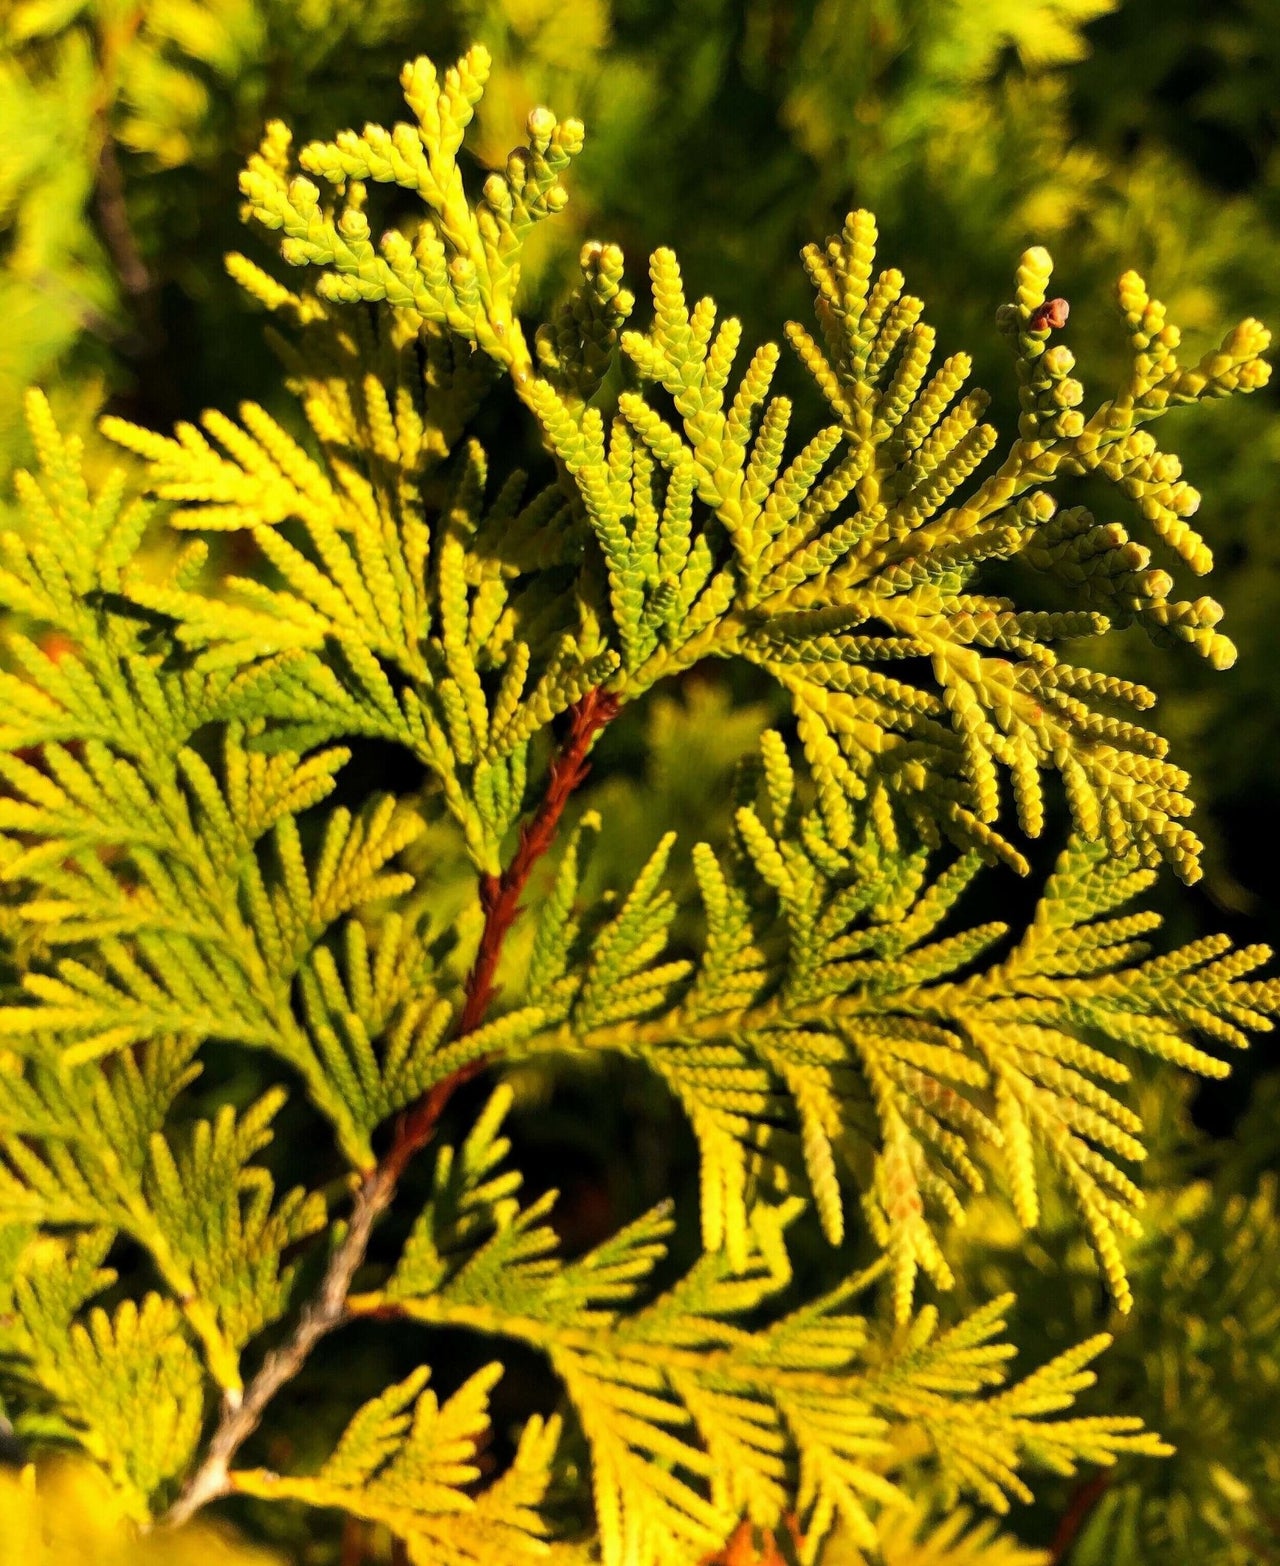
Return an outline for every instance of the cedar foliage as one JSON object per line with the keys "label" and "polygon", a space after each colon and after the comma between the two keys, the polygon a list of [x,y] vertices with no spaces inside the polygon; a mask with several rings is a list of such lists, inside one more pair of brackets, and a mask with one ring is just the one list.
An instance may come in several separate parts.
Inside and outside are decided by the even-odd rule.
{"label": "cedar foliage", "polygon": [[[1151,690],[1065,659],[1063,645],[1131,625],[1224,669],[1235,657],[1211,598],[1177,599],[1174,570],[1207,570],[1195,492],[1146,427],[1170,410],[1262,386],[1267,332],[1250,318],[1195,363],[1136,273],[1117,291],[1130,362],[1113,394],[1095,402],[1076,375],[1046,251],[1026,251],[1002,315],[1021,409],[1016,436],[1001,442],[961,352],[945,357],[863,211],[804,257],[816,310],[786,336],[828,407],[823,427],[797,435],[775,344],[741,354],[741,327],[706,298],[689,305],[673,251],[651,258],[652,320],[639,332],[616,246],[584,246],[577,289],[530,338],[517,311],[522,246],[561,207],[584,127],[535,109],[523,144],[471,199],[457,160],[490,66],[479,46],[443,73],[421,57],[401,77],[412,121],[293,148],[276,122],[241,178],[247,219],[276,236],[302,287],[237,254],[230,271],[269,312],[306,435],[250,403],[161,435],[113,417],[103,432],[145,464],[145,497],[112,479],[93,491],[39,393],[27,401],[38,470],[17,480],[23,523],[3,536],[0,599],[20,621],[2,674],[0,854],[10,983],[0,1015],[0,1228],[6,1409],[30,1446],[69,1441],[100,1463],[135,1520],[180,1522],[227,1496],[337,1510],[401,1538],[412,1560],[680,1563],[756,1547],[868,1559],[1019,1560],[1029,1552],[953,1507],[960,1496],[1001,1514],[1047,1472],[1168,1450],[1132,1416],[1071,1410],[1108,1338],[1094,1333],[1014,1377],[1002,1294],[946,1314],[958,1225],[984,1192],[1004,1193],[1024,1230],[1065,1198],[1119,1312],[1133,1306],[1124,1249],[1139,1229],[1143,1121],[1123,1094],[1136,1052],[1206,1076],[1271,1020],[1280,991],[1254,974],[1268,954],[1211,937],[1153,957],[1154,916],[1131,908],[1165,863],[1188,882],[1199,873],[1186,776],[1143,722]],[[504,1131],[512,1073],[541,1062],[552,1072],[612,1056],[637,1062],[679,1105],[698,1144],[700,1244],[682,1272],[665,1203],[578,1255],[562,1255],[550,1193],[524,1201]],[[587,895],[583,868],[609,817],[588,811],[559,831],[597,738],[652,688],[720,658],[756,666],[791,712],[740,760],[721,840],[680,847],[670,831],[614,898]],[[426,1364],[368,1399],[309,1473],[242,1461],[323,1338],[364,1317],[446,1327],[535,1349],[563,1389],[563,1410],[526,1420],[501,1471],[487,1457],[497,1361],[438,1394]],[[1020,871],[1056,797],[1060,779],[1071,832],[1027,927],[964,922],[957,905],[985,865]],[[295,1093],[327,1124],[348,1178],[280,1192],[261,1154]],[[517,399],[546,451],[533,480],[468,434],[496,381]],[[189,1110],[208,1045],[260,1052],[276,1081],[254,1101]],[[446,838],[469,862],[478,907],[454,931],[433,907],[421,857]],[[416,786],[335,802],[342,769],[377,740],[412,758]],[[393,1260],[369,1249],[414,1160],[430,1167],[430,1192]],[[837,1287],[811,1290],[795,1261],[811,1228],[852,1259]],[[467,1130],[438,1134],[452,1095],[483,1072],[500,1080]],[[1050,493],[1061,481],[1088,480],[1151,541]],[[544,855],[552,868],[525,947],[505,941]],[[1039,573],[1071,606],[1040,610],[992,589]],[[422,213],[378,231],[379,184],[409,192]],[[133,1246],[152,1271],[120,1271]]]}

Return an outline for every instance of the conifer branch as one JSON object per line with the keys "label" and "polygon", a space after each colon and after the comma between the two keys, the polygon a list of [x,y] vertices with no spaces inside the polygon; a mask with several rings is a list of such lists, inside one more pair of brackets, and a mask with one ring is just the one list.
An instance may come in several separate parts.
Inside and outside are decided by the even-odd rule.
{"label": "conifer branch", "polygon": [[[102,431],[144,461],[175,532],[244,533],[256,566],[226,575],[202,537],[157,561],[147,538],[149,508],[118,474],[95,492],[39,393],[28,409],[40,474],[16,476],[19,524],[0,535],[0,607],[15,618],[0,674],[0,1378],[19,1370],[17,1436],[77,1444],[107,1471],[135,1522],[179,1523],[230,1494],[347,1514],[344,1561],[374,1526],[396,1536],[396,1564],[688,1566],[766,1550],[814,1566],[836,1528],[860,1559],[1032,1566],[1206,1510],[1147,1504],[1139,1479],[1074,1492],[1051,1551],[1025,1552],[941,1497],[969,1494],[994,1514],[1033,1497],[1025,1473],[1172,1451],[1134,1416],[1060,1416],[1093,1381],[1099,1333],[1009,1383],[1005,1292],[950,1324],[916,1289],[954,1287],[958,1223],[1002,1183],[1021,1229],[1065,1233],[1068,1203],[1122,1313],[1159,1249],[1137,1245],[1147,1086],[1126,1094],[1132,1050],[1209,1077],[1280,1013],[1280,981],[1251,977],[1270,953],[1213,936],[1152,956],[1156,913],[1125,910],[1167,860],[1189,881],[1198,873],[1187,775],[1137,717],[1157,699],[1145,686],[1065,661],[1059,646],[1134,624],[1225,669],[1235,657],[1213,598],[1181,601],[1146,543],[1049,493],[1056,478],[1104,481],[1194,576],[1213,565],[1179,461],[1144,428],[1169,407],[1261,388],[1269,334],[1250,317],[1194,366],[1178,361],[1179,333],[1135,273],[1118,288],[1131,362],[1114,396],[1087,407],[1044,249],[1027,250],[999,322],[1013,346],[1021,417],[1003,458],[963,353],[933,363],[938,337],[894,266],[875,272],[876,222],[864,211],[806,255],[817,321],[786,333],[829,408],[825,426],[792,434],[792,400],[770,393],[780,350],[763,343],[735,375],[743,328],[708,298],[689,303],[674,252],[652,257],[653,325],[624,333],[634,303],[616,246],[587,244],[575,293],[527,343],[517,306],[522,243],[559,208],[584,129],[543,109],[474,205],[457,159],[492,63],[480,45],[443,73],[422,57],[401,75],[412,120],[302,147],[273,123],[243,178],[246,211],[315,282],[297,294],[241,256],[232,275],[298,332],[281,346],[312,437],[304,445],[256,401],[161,435],[109,418]],[[582,898],[581,861],[610,812],[583,811],[550,878],[524,965],[505,944],[603,727],[649,686],[714,657],[746,661],[788,693],[796,743],[769,729],[725,793],[732,824],[691,847],[697,901],[682,899],[666,830],[628,888]],[[610,1051],[651,1070],[697,1141],[702,1253],[674,1285],[654,1291],[676,1223],[668,1200],[566,1261],[544,1193],[522,1205],[500,1127],[514,1094],[503,1082],[456,1147],[442,1128],[456,1091],[492,1068]],[[589,1453],[593,1538],[565,1538],[563,1419],[530,1417],[501,1476],[486,1451],[498,1361],[442,1397],[426,1364],[364,1401],[316,1472],[247,1468],[240,1453],[327,1334],[361,1316],[510,1340],[545,1357]],[[1207,1185],[1156,1197],[1178,1239],[1158,1292],[1170,1336],[1142,1344],[1146,1379],[1193,1367],[1195,1429],[1228,1428],[1206,1350],[1183,1341],[1198,1298],[1215,1297],[1229,1351],[1256,1387],[1274,1386],[1275,1187],[1218,1204]],[[193,1122],[181,1104],[206,1042],[271,1052],[331,1125],[347,1178],[278,1193],[259,1152],[288,1087]],[[952,920],[984,858],[1030,868],[1003,828],[1046,829],[1045,773],[1062,779],[1075,828],[1027,928]],[[856,1199],[879,1256],[863,1273],[799,1300],[783,1230],[808,1207],[839,1249]],[[559,469],[541,488],[466,434],[496,372],[505,371]],[[704,746],[692,712],[650,742],[682,789],[709,795],[758,718],[753,707]],[[314,814],[361,743],[394,744],[425,770],[417,809],[386,791]],[[99,216],[125,292],[155,305],[127,225],[106,111]],[[1264,1535],[1275,1511],[1217,1457],[1191,1487],[1225,1497],[1236,1543]],[[428,1143],[427,1199],[389,1272],[369,1242]],[[987,564],[1020,559],[1067,590],[1060,611],[978,591]],[[437,895],[476,888],[482,917],[466,977],[455,968]],[[423,219],[378,230],[377,184],[418,194]],[[298,1241],[329,1229],[313,1287],[293,1298]],[[157,1288],[106,1265],[119,1238],[147,1254]],[[245,1387],[241,1356],[290,1313]],[[978,1252],[1003,1267],[1014,1249],[984,1236]],[[551,753],[527,810],[530,757]],[[874,1283],[892,1309],[852,1307]]]}
{"label": "conifer branch", "polygon": [[[203,1459],[164,1518],[167,1526],[181,1526],[208,1504],[230,1492],[230,1462],[258,1426],[269,1404],[300,1372],[318,1343],[347,1319],[347,1300],[355,1274],[363,1263],[376,1222],[393,1201],[399,1181],[414,1155],[430,1142],[446,1106],[456,1091],[483,1071],[488,1062],[482,1055],[441,1081],[399,1117],[388,1151],[357,1190],[346,1232],[333,1253],[315,1297],[304,1306],[290,1339],[268,1355],[239,1402],[228,1399]],[[617,715],[621,704],[615,695],[593,687],[572,707],[569,733],[550,769],[547,788],[537,812],[521,830],[517,850],[501,876],[483,876],[480,895],[486,917],[478,950],[465,984],[465,1000],[454,1037],[462,1039],[479,1028],[495,992],[494,978],[507,934],[518,914],[520,899],[536,863],[551,846],[568,801],[588,772],[587,756],[596,736]]]}

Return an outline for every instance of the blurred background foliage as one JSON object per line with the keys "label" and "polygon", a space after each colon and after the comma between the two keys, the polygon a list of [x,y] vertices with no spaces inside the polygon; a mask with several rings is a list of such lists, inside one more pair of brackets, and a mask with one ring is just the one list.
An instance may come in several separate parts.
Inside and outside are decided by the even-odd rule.
{"label": "blurred background foliage", "polygon": [[139,1539],[123,1518],[106,1479],[86,1463],[61,1462],[44,1467],[38,1476],[33,1470],[0,1469],[0,1560],[19,1566],[285,1566],[283,1558],[201,1522],[164,1538]]}
{"label": "blurred background foliage", "polygon": [[[924,299],[944,350],[968,349],[1008,428],[1014,390],[993,317],[1021,248],[1047,244],[1073,311],[1066,337],[1104,388],[1123,347],[1110,302],[1113,279],[1135,265],[1193,339],[1247,313],[1280,323],[1280,36],[1272,0],[794,0],[28,0],[0,5],[0,508],[8,470],[26,456],[18,403],[27,384],[44,385],[63,424],[81,431],[95,465],[119,462],[94,433],[104,408],[162,426],[250,395],[290,419],[257,317],[221,269],[220,255],[247,243],[237,221],[236,175],[269,116],[288,120],[300,138],[398,115],[397,68],[418,52],[446,59],[472,39],[487,43],[496,65],[482,108],[476,177],[503,161],[529,108],[542,101],[585,119],[589,135],[566,214],[539,229],[525,269],[531,314],[557,296],[587,236],[620,241],[635,285],[654,246],[675,243],[691,290],[712,292],[757,341],[809,308],[797,251],[860,204],[878,213],[883,255]],[[1280,1561],[1280,1443],[1273,1433],[1280,1386],[1280,1221],[1266,1163],[1280,1161],[1280,1096],[1263,1054],[1232,1083],[1192,1103],[1168,1077],[1142,1086],[1144,1114],[1162,1129],[1146,1171],[1152,1222],[1132,1261],[1139,1308],[1103,1366],[1098,1408],[1140,1412],[1180,1446],[1179,1456],[1094,1488],[1054,1485],[1018,1529],[1069,1566],[1137,1566],[1154,1560],[1237,1566]],[[1280,902],[1273,896],[1280,744],[1274,684],[1280,664],[1280,427],[1274,389],[1175,433],[1217,563],[1211,586],[1242,655],[1229,675],[1118,636],[1111,665],[1162,690],[1162,726],[1194,774],[1209,855],[1202,888],[1164,890],[1177,935],[1218,928],[1280,945]],[[694,679],[609,735],[596,764],[607,827],[595,856],[593,890],[632,874],[664,827],[714,837],[733,761],[773,715],[750,687]],[[525,1079],[526,1151],[555,1184],[573,1169],[563,1223],[585,1244],[693,1165],[674,1114],[652,1085],[605,1073],[563,1085]],[[1028,1363],[1096,1328],[1104,1307],[1094,1274],[1053,1212],[1030,1250],[995,1205],[969,1226],[960,1274],[976,1296],[1014,1287]],[[457,855],[431,838],[433,893],[457,896]],[[993,875],[991,897],[1020,917],[1029,892]],[[314,1544],[297,1559],[330,1559]]]}

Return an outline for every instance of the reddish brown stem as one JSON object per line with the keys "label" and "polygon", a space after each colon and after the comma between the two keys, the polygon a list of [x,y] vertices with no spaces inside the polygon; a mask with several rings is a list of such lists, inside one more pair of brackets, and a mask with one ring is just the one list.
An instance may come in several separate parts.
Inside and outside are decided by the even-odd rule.
{"label": "reddish brown stem", "polygon": [[[520,910],[520,900],[536,862],[550,849],[569,799],[588,773],[588,754],[595,737],[617,714],[620,704],[617,696],[592,688],[570,710],[570,728],[560,752],[552,763],[545,795],[535,815],[521,827],[518,845],[512,860],[501,875],[486,874],[481,880],[480,895],[485,921],[477,953],[465,983],[463,1007],[454,1036],[461,1039],[480,1027],[495,994],[495,977],[507,935]],[[399,1118],[390,1148],[379,1168],[389,1171],[394,1185],[417,1150],[430,1141],[445,1107],[456,1090],[484,1070],[487,1062],[482,1056],[440,1082]]]}
{"label": "reddish brown stem", "polygon": [[[299,1373],[317,1344],[347,1319],[347,1299],[354,1276],[364,1260],[375,1223],[394,1199],[397,1185],[412,1157],[431,1140],[447,1104],[456,1091],[486,1068],[487,1059],[481,1055],[441,1081],[399,1117],[388,1151],[357,1190],[345,1234],[332,1255],[316,1295],[303,1307],[291,1336],[268,1356],[239,1401],[228,1400],[202,1461],[165,1518],[166,1523],[177,1526],[235,1487],[229,1464],[245,1441],[255,1432],[270,1401]],[[495,976],[506,936],[519,911],[519,901],[536,862],[551,846],[569,798],[586,776],[588,752],[595,737],[616,715],[621,705],[615,696],[593,689],[572,707],[569,733],[551,768],[546,793],[534,817],[522,828],[516,853],[504,873],[482,878],[481,897],[485,919],[477,954],[464,986],[464,1002],[454,1037],[461,1039],[478,1028],[495,993]]]}
{"label": "reddish brown stem", "polygon": [[1061,1520],[1050,1547],[1050,1561],[1056,1566],[1064,1560],[1092,1510],[1110,1485],[1110,1472],[1103,1470],[1077,1487]]}
{"label": "reddish brown stem", "polygon": [[344,1522],[340,1545],[339,1566],[363,1566],[366,1558],[364,1525],[355,1517],[348,1517]]}

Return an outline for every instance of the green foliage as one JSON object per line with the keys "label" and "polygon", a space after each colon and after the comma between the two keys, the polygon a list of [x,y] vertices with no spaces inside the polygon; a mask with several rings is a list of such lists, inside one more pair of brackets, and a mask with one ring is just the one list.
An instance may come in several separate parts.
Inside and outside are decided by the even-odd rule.
{"label": "green foliage", "polygon": [[[861,4],[706,0],[694,7],[615,3],[609,48],[583,37],[575,67],[541,36],[533,7],[467,4],[464,24],[493,47],[505,90],[519,103],[546,97],[579,105],[592,128],[591,150],[578,171],[599,226],[642,254],[678,235],[683,270],[701,291],[733,276],[732,304],[751,341],[803,307],[793,251],[855,203],[876,211],[886,249],[928,304],[943,341],[972,351],[978,380],[1002,403],[1000,355],[985,326],[1006,285],[1005,258],[1035,239],[1052,250],[1090,343],[1092,369],[1123,370],[1101,329],[1098,301],[1126,264],[1157,278],[1173,318],[1202,339],[1243,310],[1275,316],[1277,55],[1264,4],[1231,4],[1208,17],[1193,1],[1122,0],[1117,6],[993,5],[977,0],[862,0]],[[1231,682],[1217,681],[1188,661],[1170,665],[1130,638],[1106,655],[1108,671],[1158,685],[1164,702],[1160,731],[1192,756],[1214,900],[1269,922],[1272,916],[1250,852],[1280,756],[1267,715],[1275,647],[1270,588],[1276,562],[1269,489],[1277,452],[1270,408],[1258,404],[1226,421],[1186,421],[1177,442],[1189,472],[1219,475],[1208,538],[1218,559],[1214,592],[1246,654]],[[723,219],[712,226],[701,220],[709,203]]]}
{"label": "green foliage", "polygon": [[[1133,1484],[1118,1486],[1103,1498],[1077,1551],[1082,1566],[1121,1554],[1124,1539],[1139,1538],[1173,1550],[1194,1539],[1200,1560],[1232,1566],[1265,1557],[1280,1477],[1274,1443],[1248,1439],[1251,1432],[1266,1430],[1277,1380],[1275,1281],[1280,1238],[1274,1179],[1264,1179],[1253,1193],[1228,1195],[1204,1182],[1195,1183],[1167,1206],[1168,1255],[1162,1269],[1152,1268],[1158,1302],[1144,1343],[1128,1345],[1128,1354],[1164,1388],[1180,1459],[1161,1477],[1159,1494],[1144,1494]],[[1179,1386],[1175,1389],[1168,1371],[1171,1346],[1179,1351]]]}
{"label": "green foliage", "polygon": [[[1161,1430],[1175,1448],[1174,1457],[1150,1470],[1150,1484],[1126,1480],[1106,1485],[1083,1520],[1071,1561],[1129,1561],[1152,1547],[1187,1553],[1216,1566],[1238,1566],[1270,1559],[1269,1526],[1279,1493],[1274,1444],[1265,1438],[1276,1384],[1276,1247],[1280,1242],[1274,1177],[1248,1166],[1240,1153],[1275,1163],[1274,1094],[1263,1092],[1241,1126],[1238,1146],[1211,1143],[1187,1124],[1183,1093],[1166,1080],[1150,1080],[1140,1089],[1143,1114],[1154,1132],[1143,1233],[1122,1243],[1137,1295],[1150,1302],[1138,1321],[1125,1325],[1102,1364],[1101,1384],[1113,1401],[1142,1384],[1161,1408]],[[1088,1257],[1071,1238],[1075,1219],[1066,1205],[1050,1196],[1042,1216],[1043,1243],[1027,1247],[1012,1215],[998,1198],[975,1209],[970,1238],[957,1272],[982,1298],[991,1288],[1016,1287],[1038,1353],[1096,1319]]]}
{"label": "green foliage", "polygon": [[409,1559],[424,1566],[445,1556],[463,1561],[536,1559],[545,1553],[539,1542],[544,1531],[536,1509],[545,1493],[559,1433],[558,1421],[529,1420],[510,1468],[476,1499],[466,1492],[482,1471],[470,1460],[488,1427],[487,1394],[503,1368],[496,1364],[477,1374],[441,1406],[425,1387],[430,1373],[425,1367],[357,1412],[328,1461],[314,1478],[290,1479],[268,1472],[245,1471],[235,1478],[239,1493],[342,1509],[358,1517],[384,1523],[409,1544]]}
{"label": "green foliage", "polygon": [[139,1306],[127,1299],[110,1315],[98,1307],[81,1316],[82,1307],[116,1280],[113,1272],[100,1267],[110,1242],[110,1232],[88,1231],[71,1246],[50,1240],[21,1259],[13,1285],[12,1309],[16,1325],[11,1348],[39,1393],[51,1403],[49,1422],[100,1462],[117,1485],[130,1512],[146,1517],[148,1502],[191,1462],[200,1436],[203,1395],[201,1362],[182,1330],[180,1313],[173,1301],[151,1292]]}
{"label": "green foliage", "polygon": [[510,1182],[494,1175],[497,1103],[489,1106],[458,1160],[445,1149],[436,1199],[418,1221],[385,1291],[351,1298],[353,1313],[377,1313],[391,1302],[412,1321],[460,1326],[529,1343],[549,1355],[590,1447],[603,1560],[677,1561],[722,1542],[740,1515],[773,1524],[795,1500],[806,1536],[818,1543],[837,1519],[864,1548],[877,1544],[867,1504],[902,1505],[894,1479],[899,1466],[928,1453],[949,1490],[971,1492],[1002,1513],[1010,1495],[1028,1496],[1018,1470],[1027,1462],[1069,1472],[1077,1459],[1108,1462],[1120,1451],[1159,1452],[1162,1446],[1128,1419],[1044,1420],[1093,1378],[1081,1370],[1106,1344],[1095,1338],[1009,1388],[1001,1364],[1012,1350],[996,1342],[1008,1296],[940,1334],[935,1310],[927,1308],[900,1331],[845,1309],[875,1279],[879,1266],[749,1332],[737,1320],[774,1300],[791,1281],[783,1230],[801,1204],[755,1208],[741,1259],[710,1250],[684,1279],[637,1310],[627,1308],[663,1257],[672,1220],[662,1208],[645,1216],[574,1262],[559,1263],[545,1199],[521,1210]]}
{"label": "green foliage", "polygon": [[[1004,1287],[949,1315],[916,1294],[964,1286],[964,1218],[1003,1196],[1025,1232],[1070,1207],[1119,1312],[1132,1310],[1144,1120],[1122,1094],[1134,1051],[1208,1077],[1280,1008],[1265,949],[1209,937],[1151,956],[1155,914],[1127,911],[1163,865],[1198,876],[1187,776],[1135,716],[1155,701],[1146,685],[1064,660],[1061,645],[1129,626],[1222,670],[1235,659],[1212,598],[1181,599],[1152,551],[1199,576],[1212,559],[1189,520],[1201,499],[1145,426],[1171,410],[1263,387],[1268,333],[1249,317],[1195,362],[1135,272],[1119,281],[1125,360],[1101,399],[1076,378],[1045,249],[1026,249],[998,323],[1013,354],[1018,433],[1002,443],[963,353],[946,356],[863,210],[805,254],[817,329],[790,321],[786,335],[827,421],[808,436],[771,342],[738,359],[744,328],[705,297],[690,306],[674,251],[652,255],[653,321],[637,331],[617,246],[587,243],[573,292],[530,337],[520,316],[523,249],[568,199],[561,177],[584,144],[583,124],[534,108],[523,144],[470,195],[459,156],[494,62],[479,44],[444,72],[420,56],[400,76],[411,120],[303,145],[275,120],[240,178],[246,220],[275,237],[298,288],[237,254],[230,272],[274,317],[296,418],[251,401],[161,434],[113,415],[101,433],[137,459],[139,479],[86,480],[83,447],[33,391],[27,409],[38,472],[15,477],[18,520],[0,539],[0,601],[14,620],[0,677],[0,847],[5,972],[0,1027],[0,1353],[7,1418],[31,1449],[71,1440],[103,1466],[138,1521],[179,1521],[224,1496],[346,1513],[358,1541],[394,1533],[415,1561],[599,1560],[605,1566],[673,1566],[787,1530],[798,1560],[1030,1562],[1036,1554],[955,1508],[962,1497],[1000,1515],[1049,1475],[1170,1450],[1131,1413],[1070,1413],[1109,1338],[1080,1321],[1020,1380],[1009,1376]],[[568,1256],[553,1225],[554,1192],[522,1202],[501,1127],[513,1095],[500,1085],[461,1142],[436,1146],[429,1194],[395,1255],[378,1225],[454,1093],[481,1070],[556,1077],[634,1062],[669,1094],[695,1141],[700,1235],[666,1202]],[[601,731],[652,690],[720,659],[774,692],[703,842],[654,831],[623,886],[584,881],[591,840],[616,834],[607,781],[560,846],[525,943],[504,941]],[[564,1397],[557,1415],[528,1415],[498,1473],[500,1364],[477,1369],[450,1393],[380,1361],[343,1433],[298,1473],[236,1461],[324,1336],[357,1316],[507,1339],[541,1354]],[[982,74],[997,39],[1030,59],[1070,59],[1089,5],[997,15],[928,60],[948,82]],[[1027,925],[956,915],[972,883],[1029,870],[1023,847],[1050,826],[1060,790],[1071,819],[1066,845]],[[146,38],[220,72],[191,9],[156,6],[121,40],[119,103],[148,102]],[[1259,1340],[1275,1306],[1238,1273],[1275,1224],[1268,1196],[1222,1208],[1222,1252]],[[26,5],[11,26],[50,71],[104,8]],[[524,417],[540,478],[472,433],[495,383]],[[1128,1469],[1079,1546],[1100,1551],[1151,1504]],[[476,891],[456,922],[428,873],[453,843]],[[1065,480],[1128,508],[1149,543],[1050,492]],[[112,136],[158,157],[194,153],[127,120]],[[290,1178],[282,1195],[264,1153],[286,1105]],[[1198,1287],[1196,1247],[1175,1256],[1171,1278]],[[391,747],[411,771],[379,777]]]}

